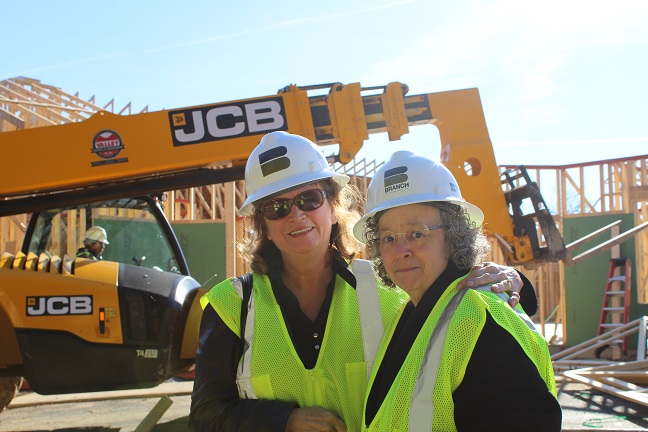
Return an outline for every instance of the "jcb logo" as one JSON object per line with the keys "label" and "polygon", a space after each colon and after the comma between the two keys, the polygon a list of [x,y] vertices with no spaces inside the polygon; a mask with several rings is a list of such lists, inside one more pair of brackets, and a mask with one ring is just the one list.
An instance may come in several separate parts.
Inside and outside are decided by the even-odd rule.
{"label": "jcb logo", "polygon": [[174,146],[179,146],[252,135],[266,133],[271,131],[288,130],[282,97],[276,97],[244,103],[233,103],[225,105],[215,105],[171,112],[169,114]]}
{"label": "jcb logo", "polygon": [[92,314],[93,310],[92,304],[93,298],[89,295],[81,296],[50,296],[26,297],[26,316],[72,315],[87,315]]}

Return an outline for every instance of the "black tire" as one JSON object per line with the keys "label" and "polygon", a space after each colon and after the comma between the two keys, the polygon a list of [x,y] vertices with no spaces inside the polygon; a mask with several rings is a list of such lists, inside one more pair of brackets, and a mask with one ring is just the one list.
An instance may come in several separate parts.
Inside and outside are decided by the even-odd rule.
{"label": "black tire", "polygon": [[0,412],[4,411],[9,404],[15,396],[19,390],[22,384],[22,377],[0,377]]}

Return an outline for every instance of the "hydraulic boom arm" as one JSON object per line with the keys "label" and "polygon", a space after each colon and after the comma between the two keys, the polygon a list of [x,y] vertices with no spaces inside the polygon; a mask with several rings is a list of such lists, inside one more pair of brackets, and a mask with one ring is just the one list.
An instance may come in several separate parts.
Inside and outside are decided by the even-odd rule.
{"label": "hydraulic boom arm", "polygon": [[[370,134],[387,132],[390,140],[397,140],[414,125],[433,124],[438,128],[442,146],[441,160],[456,176],[465,198],[483,209],[486,215],[486,232],[497,235],[511,263],[534,261],[536,253],[531,249],[528,232],[516,233],[488,134],[478,90],[470,89],[408,96],[406,84],[394,82],[382,87],[362,88],[359,83],[299,87],[291,84],[274,95],[214,104],[124,116],[102,111],[81,122],[0,133],[0,147],[18,149],[26,155],[27,167],[5,158],[0,160],[4,180],[0,185],[0,216],[27,212],[59,205],[71,205],[86,202],[90,196],[96,199],[110,199],[242,179],[245,160],[265,133],[281,130],[305,136],[322,145],[339,144],[339,152],[335,160],[345,165],[354,158]],[[308,91],[328,89],[328,93],[310,96]]]}

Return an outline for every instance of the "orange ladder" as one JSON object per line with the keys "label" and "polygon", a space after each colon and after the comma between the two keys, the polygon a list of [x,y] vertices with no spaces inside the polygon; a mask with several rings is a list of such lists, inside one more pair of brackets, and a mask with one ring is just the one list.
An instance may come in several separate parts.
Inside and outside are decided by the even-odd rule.
{"label": "orange ladder", "polygon": [[[631,283],[631,263],[630,259],[624,258],[614,258],[611,259],[601,313],[600,321],[598,332],[599,336],[606,332],[622,326],[628,323],[629,316]],[[628,341],[628,335],[622,338],[624,339],[615,342],[620,343],[623,353],[627,355]],[[613,282],[620,282],[620,288],[617,283],[617,289],[613,289]],[[621,274],[615,275],[617,269],[621,269]],[[602,349],[597,350],[598,355]]]}

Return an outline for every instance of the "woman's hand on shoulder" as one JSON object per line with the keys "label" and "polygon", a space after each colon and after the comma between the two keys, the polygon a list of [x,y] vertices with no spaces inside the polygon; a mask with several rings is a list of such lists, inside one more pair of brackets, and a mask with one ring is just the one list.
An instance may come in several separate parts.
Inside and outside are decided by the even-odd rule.
{"label": "woman's hand on shoulder", "polygon": [[307,408],[295,408],[290,412],[286,426],[286,432],[313,431],[347,432],[347,428],[344,422],[337,417],[333,412],[320,407],[311,407]]}
{"label": "woman's hand on shoulder", "polygon": [[504,292],[510,296],[508,303],[514,308],[520,301],[520,296],[519,292],[523,286],[523,282],[515,268],[501,265],[490,262],[485,262],[480,264],[473,266],[468,276],[458,283],[457,289],[461,289],[465,287],[472,288],[487,285],[491,285],[491,291],[499,293]]}

